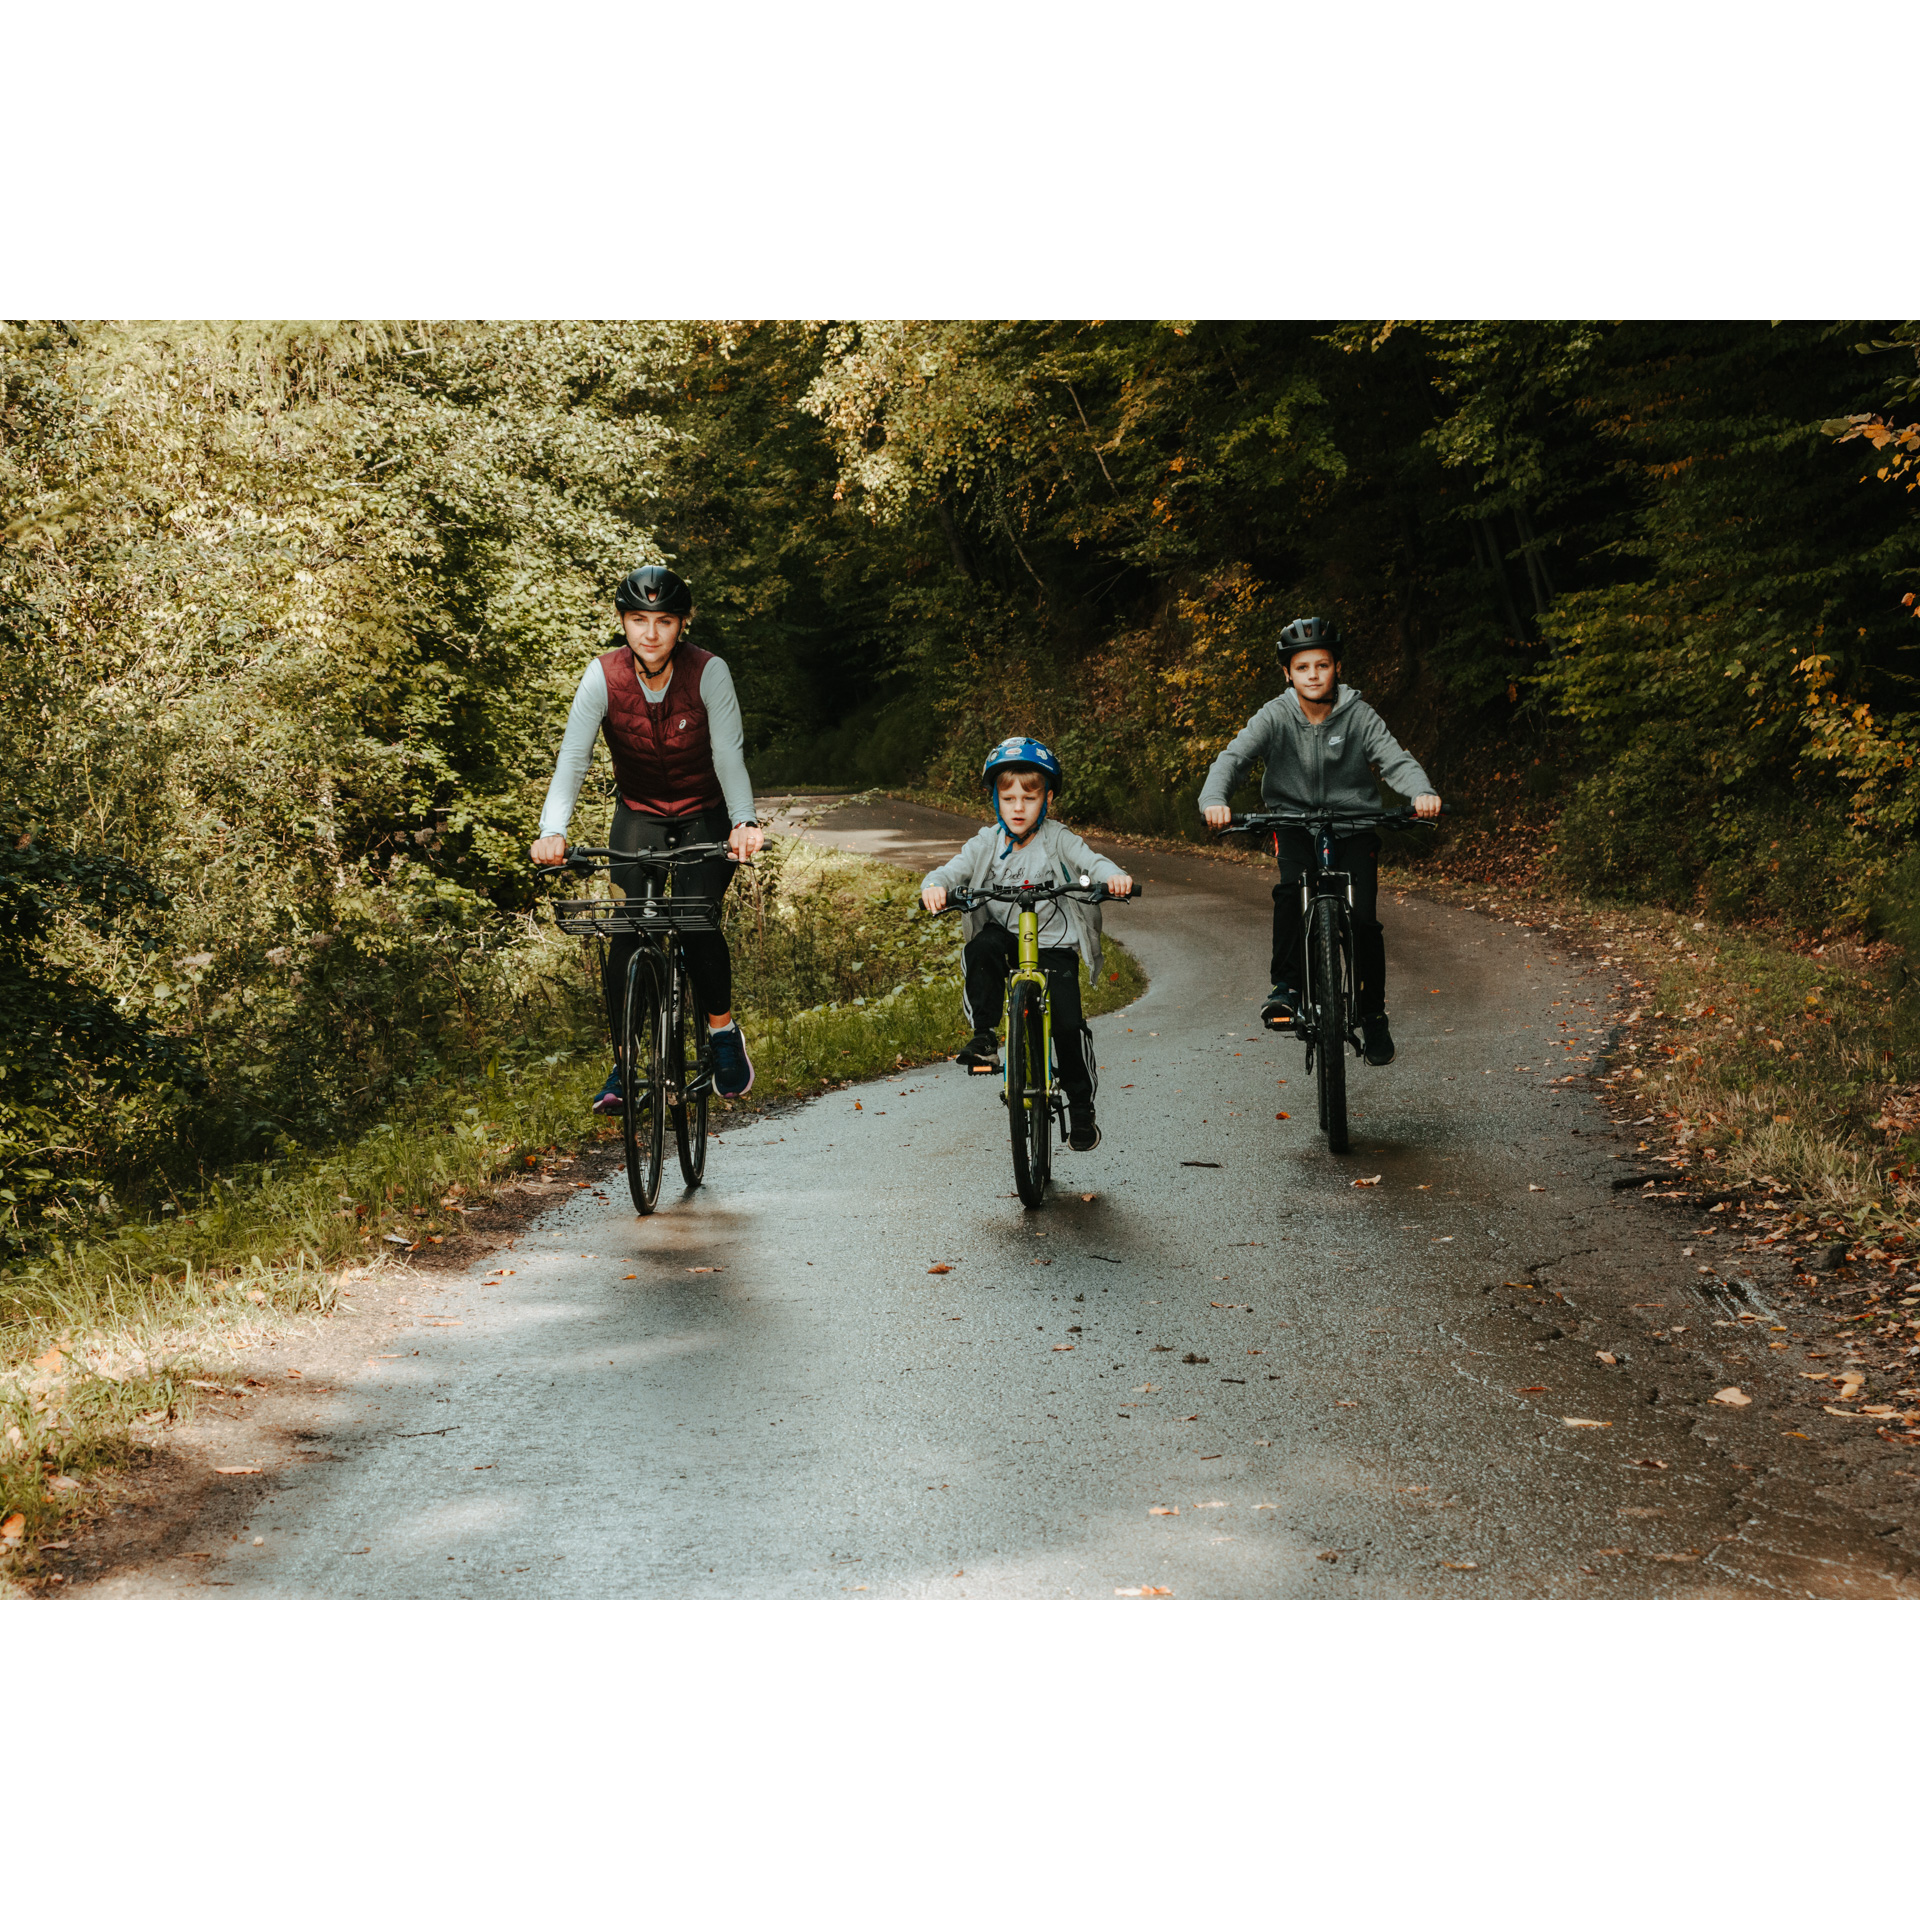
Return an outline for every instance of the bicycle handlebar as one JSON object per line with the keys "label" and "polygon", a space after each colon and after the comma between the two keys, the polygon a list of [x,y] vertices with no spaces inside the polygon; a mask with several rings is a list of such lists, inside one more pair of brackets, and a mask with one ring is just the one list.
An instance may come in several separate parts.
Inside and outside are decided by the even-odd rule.
{"label": "bicycle handlebar", "polygon": [[[590,873],[616,865],[657,864],[674,864],[721,855],[733,858],[726,842],[708,842],[667,849],[641,849],[623,852],[608,848],[574,847],[557,863],[533,863],[535,873],[575,872]],[[735,862],[741,865],[753,864],[748,860]]]}
{"label": "bicycle handlebar", "polygon": [[936,912],[972,911],[994,901],[1017,903],[1030,900],[1036,902],[1067,898],[1091,905],[1125,902],[1142,897],[1143,888],[1137,881],[1126,895],[1110,893],[1104,881],[1087,884],[1048,882],[978,888],[957,887],[948,890],[947,904]]}
{"label": "bicycle handlebar", "polygon": [[[1231,825],[1216,831],[1222,834],[1257,832],[1290,827],[1310,830],[1322,826],[1360,830],[1383,826],[1393,828],[1430,824],[1432,817],[1418,816],[1410,804],[1399,809],[1371,814],[1341,813],[1330,811],[1291,813],[1258,813],[1235,816]],[[1443,816],[1448,811],[1443,803],[1440,811]]]}

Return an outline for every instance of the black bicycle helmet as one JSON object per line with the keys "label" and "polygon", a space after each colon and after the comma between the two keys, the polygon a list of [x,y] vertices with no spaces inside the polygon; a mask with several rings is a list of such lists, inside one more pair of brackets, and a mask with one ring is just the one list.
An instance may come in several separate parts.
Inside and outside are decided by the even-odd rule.
{"label": "black bicycle helmet", "polygon": [[615,608],[619,613],[636,612],[660,613],[685,617],[691,613],[693,603],[690,585],[666,567],[659,565],[643,565],[630,572],[621,582],[614,597]]}
{"label": "black bicycle helmet", "polygon": [[1277,642],[1278,656],[1283,666],[1298,652],[1316,648],[1328,650],[1337,661],[1341,657],[1342,643],[1340,630],[1329,620],[1316,616],[1295,620],[1284,629]]}

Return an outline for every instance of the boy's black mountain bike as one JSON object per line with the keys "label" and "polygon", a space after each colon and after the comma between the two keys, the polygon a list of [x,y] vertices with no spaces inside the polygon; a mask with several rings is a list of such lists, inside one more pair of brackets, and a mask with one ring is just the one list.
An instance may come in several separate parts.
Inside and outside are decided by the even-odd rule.
{"label": "boy's black mountain bike", "polygon": [[1008,1109],[1016,1188],[1026,1208],[1040,1207],[1051,1177],[1052,1129],[1056,1120],[1064,1139],[1069,1123],[1064,1092],[1058,1084],[1052,1032],[1049,986],[1039,962],[1038,910],[1046,902],[1067,899],[1093,905],[1140,898],[1142,889],[1136,884],[1127,896],[1109,894],[1104,882],[1078,881],[951,889],[943,911],[972,912],[996,900],[1018,906],[1018,962],[1009,979],[1003,1097]]}
{"label": "boy's black mountain bike", "polygon": [[553,904],[556,924],[567,933],[589,941],[629,933],[639,936],[619,1000],[620,1016],[614,1040],[622,1101],[622,1124],[630,1192],[639,1215],[650,1214],[657,1206],[663,1170],[665,1123],[670,1114],[682,1174],[689,1189],[702,1184],[706,1156],[712,1069],[708,1023],[687,976],[680,936],[720,928],[721,903],[705,897],[669,897],[661,893],[662,869],[727,854],[724,842],[622,854],[606,848],[575,848],[561,866],[539,871],[603,874],[616,867],[630,873],[635,888],[623,898],[557,899]]}
{"label": "boy's black mountain bike", "polygon": [[1222,833],[1271,833],[1277,855],[1279,829],[1304,828],[1313,838],[1313,855],[1301,882],[1304,976],[1296,1029],[1306,1044],[1306,1071],[1317,1080],[1319,1126],[1332,1153],[1349,1151],[1344,1052],[1349,1045],[1357,1058],[1364,1052],[1354,1009],[1355,993],[1351,875],[1336,867],[1335,840],[1381,827],[1404,828],[1417,823],[1411,806],[1388,812],[1357,814],[1321,812],[1249,814],[1238,816]]}

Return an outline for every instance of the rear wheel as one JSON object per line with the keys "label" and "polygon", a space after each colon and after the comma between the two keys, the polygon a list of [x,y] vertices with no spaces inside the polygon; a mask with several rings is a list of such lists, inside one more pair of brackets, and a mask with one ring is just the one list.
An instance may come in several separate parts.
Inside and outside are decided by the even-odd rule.
{"label": "rear wheel", "polygon": [[1008,1001],[1006,1090],[1016,1188],[1025,1206],[1031,1209],[1042,1205],[1050,1173],[1051,1127],[1043,1013],[1039,990],[1032,981],[1015,980]]}
{"label": "rear wheel", "polygon": [[1349,1145],[1345,1088],[1346,1042],[1345,984],[1335,911],[1329,903],[1317,908],[1312,929],[1316,1032],[1322,1124],[1332,1153],[1346,1153]]}
{"label": "rear wheel", "polygon": [[707,1148],[711,1070],[706,1017],[694,994],[683,963],[675,959],[676,990],[673,1001],[668,1063],[674,1094],[672,1108],[676,1145],[682,1174],[689,1189],[702,1184]]}
{"label": "rear wheel", "polygon": [[631,1195],[638,1214],[651,1214],[657,1204],[662,1174],[666,1096],[663,1051],[665,1009],[654,964],[647,954],[637,951],[629,965],[621,1037],[622,1117],[627,1170]]}

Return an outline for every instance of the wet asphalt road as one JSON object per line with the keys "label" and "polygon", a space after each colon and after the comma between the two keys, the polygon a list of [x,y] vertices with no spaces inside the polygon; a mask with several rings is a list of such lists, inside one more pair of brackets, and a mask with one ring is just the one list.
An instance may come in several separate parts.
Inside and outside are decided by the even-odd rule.
{"label": "wet asphalt road", "polygon": [[[1912,1590],[1865,1522],[1743,1462],[1741,1414],[1640,1364],[1619,1330],[1582,1333],[1585,1295],[1675,1301],[1675,1321],[1701,1317],[1673,1288],[1673,1242],[1610,1195],[1621,1139],[1577,1073],[1607,1017],[1598,978],[1520,929],[1383,890],[1397,1064],[1349,1068],[1354,1153],[1336,1160],[1323,1147],[1299,1047],[1251,1024],[1266,968],[1268,877],[1202,858],[1121,854],[1149,895],[1108,918],[1153,978],[1145,998],[1096,1022],[1104,1146],[1059,1160],[1057,1195],[1035,1215],[1015,1200],[996,1088],[941,1065],[831,1095],[724,1135],[703,1190],[636,1221],[616,1181],[572,1201],[400,1319],[306,1422],[299,1464],[262,1487],[241,1543],[214,1552],[221,1597],[1089,1597],[1163,1588],[1177,1597],[1883,1594]],[[963,821],[879,803],[827,815],[820,834],[919,865],[960,841]]]}

